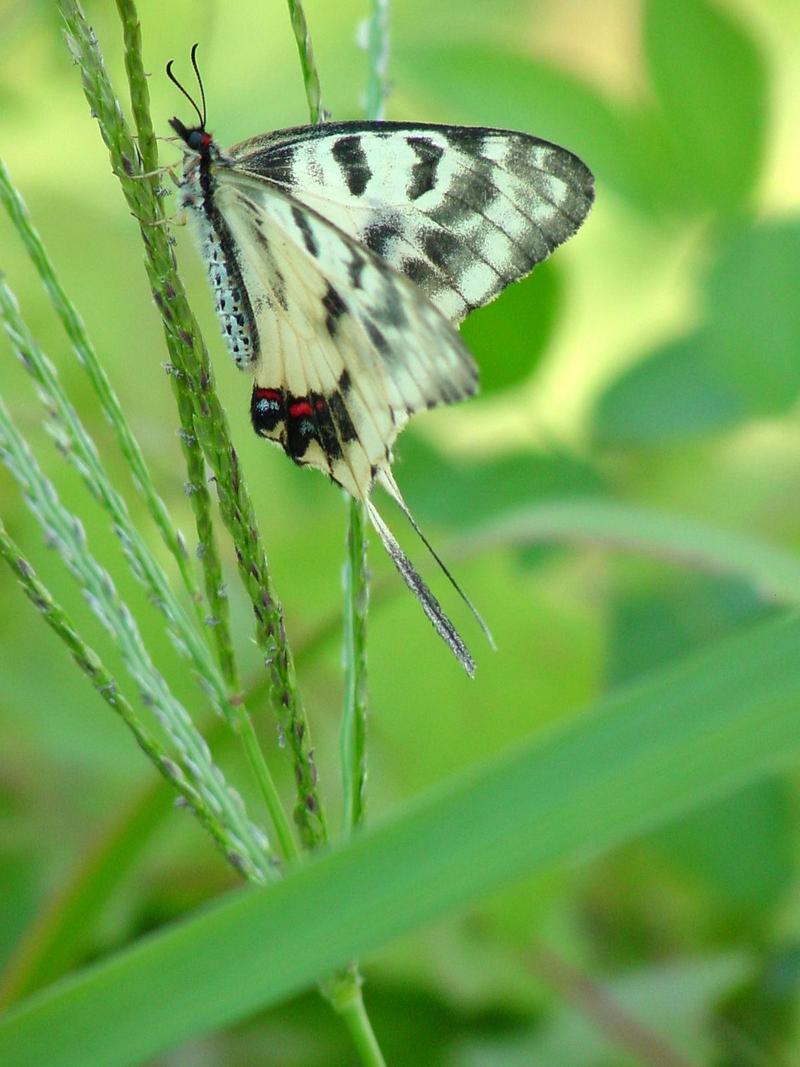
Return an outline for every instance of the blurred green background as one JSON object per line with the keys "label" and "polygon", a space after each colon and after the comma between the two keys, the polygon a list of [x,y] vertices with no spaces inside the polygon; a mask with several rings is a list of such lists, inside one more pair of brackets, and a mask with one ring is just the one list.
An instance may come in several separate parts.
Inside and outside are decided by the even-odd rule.
{"label": "blurred green background", "polygon": [[[780,608],[753,583],[643,552],[621,551],[579,528],[561,542],[504,544],[503,521],[554,502],[591,497],[655,510],[800,550],[800,186],[800,8],[794,0],[472,0],[394,0],[389,117],[515,127],[565,144],[597,173],[597,204],[584,229],[549,262],[462,328],[482,367],[483,394],[469,405],[420,417],[398,442],[395,473],[410,506],[455,568],[494,631],[499,651],[490,654],[435,574],[430,577],[478,655],[477,679],[465,681],[376,544],[369,558],[377,589],[370,621],[370,813],[377,817],[454,772],[572,716],[598,695]],[[786,1064],[800,1062],[796,1012],[800,964],[797,789],[794,778],[762,781],[602,859],[509,889],[468,912],[396,944],[367,961],[367,1002],[390,1063],[448,1065]],[[0,148],[109,372],[165,498],[188,538],[192,531],[162,337],[143,272],[137,227],[125,208],[63,41],[58,13],[44,0],[7,0],[0,8]],[[156,776],[5,572],[0,570],[0,962],[12,958],[27,927],[97,845],[151,796]],[[182,71],[197,39],[209,104],[209,127],[223,144],[307,119],[301,79],[283,3],[143,2],[140,7],[155,122],[166,135],[168,117],[187,109],[161,72],[171,57]],[[178,255],[210,347],[296,651],[338,618],[346,510],[340,493],[253,437],[248,424],[249,386],[222,351],[201,264],[185,231],[178,233]],[[128,842],[130,869],[80,948],[83,961],[119,946],[234,884],[220,858],[189,818],[161,816]],[[333,1065],[354,1060],[344,1032],[319,999],[312,995],[162,1059],[167,1065]],[[192,707],[197,701],[182,661],[164,646],[158,619],[124,568],[108,525],[48,441],[30,384],[2,341],[2,393],[138,617],[158,663]],[[106,425],[6,217],[0,218],[0,263],[31,327],[52,358],[155,551],[163,555]],[[366,3],[307,1],[325,104],[336,119],[360,116],[367,63],[355,40]],[[337,731],[342,688],[338,629],[299,665],[329,809],[338,812]],[[120,660],[43,541],[9,477],[0,469],[2,518],[40,573],[114,670]],[[648,1028],[651,1057],[611,1031],[609,1003],[593,1018],[577,974],[601,984],[618,1009]],[[249,613],[222,538],[239,653],[246,678],[260,676]],[[119,91],[124,90],[120,34],[113,4],[86,4]],[[246,792],[247,773],[225,749],[220,760]],[[496,526],[491,548],[476,552],[476,532]],[[264,742],[275,750],[272,719],[263,715]]]}

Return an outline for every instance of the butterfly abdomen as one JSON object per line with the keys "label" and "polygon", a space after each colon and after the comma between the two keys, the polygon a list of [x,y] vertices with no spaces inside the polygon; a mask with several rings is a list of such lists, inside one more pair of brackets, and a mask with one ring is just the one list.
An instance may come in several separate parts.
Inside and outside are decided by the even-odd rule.
{"label": "butterfly abdomen", "polygon": [[191,179],[186,182],[182,203],[198,227],[201,247],[214,297],[216,311],[226,345],[237,367],[244,370],[253,368],[259,361],[259,339],[252,308],[233,249],[233,244],[227,226],[214,205],[212,194],[212,178],[208,172],[196,166]]}

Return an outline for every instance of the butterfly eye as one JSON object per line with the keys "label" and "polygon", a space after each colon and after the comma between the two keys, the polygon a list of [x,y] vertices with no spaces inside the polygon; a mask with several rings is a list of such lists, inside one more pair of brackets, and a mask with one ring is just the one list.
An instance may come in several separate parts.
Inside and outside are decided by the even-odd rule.
{"label": "butterfly eye", "polygon": [[194,129],[189,132],[186,142],[191,149],[199,152],[204,145],[207,136],[201,129]]}

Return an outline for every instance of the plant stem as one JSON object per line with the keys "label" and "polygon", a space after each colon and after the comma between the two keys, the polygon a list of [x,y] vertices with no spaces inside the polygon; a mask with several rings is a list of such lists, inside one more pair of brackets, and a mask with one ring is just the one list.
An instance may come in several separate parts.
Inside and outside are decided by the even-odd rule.
{"label": "plant stem", "polygon": [[[150,657],[131,611],[119,596],[111,578],[90,551],[82,524],[61,502],[54,487],[42,471],[0,399],[0,458],[18,483],[28,505],[43,530],[48,546],[54,549],[78,583],[89,606],[117,644],[128,673],[137,686],[143,703],[150,709],[173,743],[175,759],[160,749],[149,752],[161,770],[168,773],[189,799],[197,792],[203,806],[195,809],[200,817],[206,808],[214,814],[214,822],[206,825],[223,848],[229,861],[246,877],[262,883],[275,876],[268,843],[262,830],[250,822],[240,797],[230,788],[212,759],[208,746],[183,705],[177,700]],[[129,724],[141,742],[142,733],[133,721]]]}
{"label": "plant stem", "polygon": [[[346,560],[344,575],[345,606],[344,611],[344,639],[345,693],[340,738],[344,807],[344,833],[351,833],[364,820],[366,793],[367,769],[366,731],[368,706],[366,633],[369,592],[365,509],[361,502],[352,498],[349,504]],[[366,117],[375,122],[383,117],[389,49],[389,0],[372,0],[372,8],[368,23],[367,36],[369,71],[366,99]]]}
{"label": "plant stem", "polygon": [[367,660],[366,637],[369,588],[366,561],[366,526],[364,506],[358,501],[352,498],[349,502],[349,521],[347,535],[347,552],[344,569],[344,653],[345,689],[340,738],[344,808],[344,833],[350,833],[364,820],[367,768],[366,738],[367,716]]}
{"label": "plant stem", "polygon": [[385,1061],[365,1007],[360,986],[356,984],[349,1000],[337,1006],[337,1010],[346,1023],[352,1039],[364,1067],[385,1067]]}
{"label": "plant stem", "polygon": [[[195,433],[194,420],[190,404],[178,403],[177,407],[181,424],[180,439],[187,470],[187,481],[193,488],[189,494],[198,540],[198,553],[203,571],[205,589],[209,607],[211,627],[217,655],[224,678],[231,691],[238,692],[240,686],[231,637],[228,601],[225,595],[221,564],[214,536],[211,512],[211,498],[206,485],[206,474],[202,451]],[[158,198],[158,149],[150,113],[149,89],[143,65],[141,31],[137,12],[133,0],[117,0],[117,7],[123,29],[126,68],[133,116],[137,132],[137,145],[144,171],[151,177],[139,179],[149,183],[154,196]]]}
{"label": "plant stem", "polygon": [[[363,820],[366,777],[366,732],[367,694],[366,623],[368,603],[368,584],[366,564],[366,534],[365,509],[359,501],[350,499],[348,513],[347,552],[344,573],[344,639],[345,695],[340,736],[343,788],[345,806],[344,825],[345,833],[349,833]],[[345,1021],[364,1067],[384,1067],[384,1060],[364,1005],[358,965],[355,961],[320,984],[320,990]],[[321,108],[319,80],[314,61],[310,35],[299,0],[287,0],[305,82],[311,121],[318,122],[325,118]]]}
{"label": "plant stem", "polygon": [[389,31],[389,0],[372,0],[372,8],[367,27],[367,45],[369,68],[365,108],[366,118],[376,121],[384,119],[384,107],[388,89]]}
{"label": "plant stem", "polygon": [[287,0],[292,28],[297,46],[309,110],[312,124],[324,121],[325,115],[323,110],[319,77],[315,62],[311,39],[302,4],[299,0]]}
{"label": "plant stem", "polygon": [[[145,584],[152,599],[159,607],[167,621],[168,631],[177,647],[190,659],[207,693],[212,696],[217,711],[224,716],[240,736],[255,737],[245,705],[229,696],[225,682],[216,666],[207,646],[175,597],[161,566],[132,522],[124,501],[116,490],[102,465],[98,451],[63,389],[53,366],[39,348],[21,316],[16,299],[4,280],[0,277],[0,317],[12,344],[25,367],[37,383],[40,394],[48,409],[51,428],[61,452],[79,471],[92,494],[111,516],[114,530],[122,543],[125,555],[134,574]],[[281,814],[281,823],[275,827],[280,840],[285,843],[287,828],[276,790],[263,757],[256,758],[253,746],[245,744],[246,752],[263,797],[273,798],[267,809],[273,814],[276,802]],[[0,196],[4,187],[9,187],[20,201],[0,161]]]}
{"label": "plant stem", "polygon": [[180,535],[175,529],[166,507],[157,493],[140,448],[128,425],[116,395],[87,333],[83,320],[58,279],[52,262],[34,225],[24,201],[13,183],[4,163],[0,159],[0,199],[25,247],[67,335],[79,362],[89,379],[111,426],[131,474],[132,481],[142,496],[165,544],[176,562],[184,585],[201,618],[198,591],[189,564],[186,548]]}
{"label": "plant stem", "polygon": [[108,77],[94,33],[85,20],[77,0],[59,0],[67,28],[67,41],[81,72],[85,95],[98,123],[125,196],[139,224],[145,249],[145,266],[155,301],[161,313],[171,364],[171,379],[178,403],[190,410],[196,436],[214,477],[222,519],[234,542],[240,577],[253,606],[256,623],[256,641],[263,654],[270,684],[270,700],[294,763],[296,793],[295,820],[304,843],[311,848],[327,839],[327,830],[318,794],[317,777],[307,720],[297,687],[292,656],[286,638],[281,605],[274,591],[251,500],[241,479],[238,458],[231,441],[226,417],[216,394],[207,352],[180,281],[168,235],[164,232],[162,204],[147,181],[142,181],[139,155]]}
{"label": "plant stem", "polygon": [[244,748],[279,840],[282,855],[289,863],[298,857],[298,849],[290,827],[277,789],[268,767],[251,719],[248,715],[243,715],[239,725],[239,731]]}

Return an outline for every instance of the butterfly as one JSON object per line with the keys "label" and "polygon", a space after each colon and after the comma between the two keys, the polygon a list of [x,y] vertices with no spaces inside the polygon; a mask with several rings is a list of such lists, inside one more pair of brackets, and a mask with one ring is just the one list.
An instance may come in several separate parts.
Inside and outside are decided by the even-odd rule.
{"label": "butterfly", "polygon": [[377,483],[395,500],[491,640],[483,620],[418,527],[391,472],[393,443],[413,413],[469,398],[478,388],[478,370],[456,327],[463,318],[529,272],[581,226],[594,200],[593,173],[570,151],[525,133],[496,129],[407,122],[328,122],[265,133],[222,151],[206,128],[206,101],[193,46],[191,58],[200,89],[202,111],[167,66],[167,74],[192,105],[200,122],[192,127],[173,117],[169,123],[185,146],[180,200],[195,224],[224,338],[235,365],[254,376],[250,413],[255,432],[280,446],[295,463],[319,469],[365,505],[372,523],[397,568],[437,630],[471,676],[475,663],[461,636],[397,542],[371,500]]}

